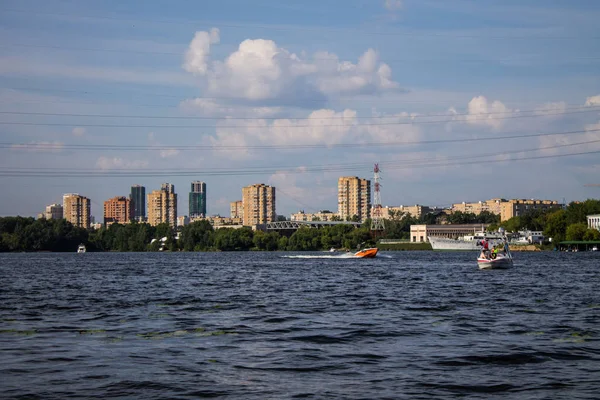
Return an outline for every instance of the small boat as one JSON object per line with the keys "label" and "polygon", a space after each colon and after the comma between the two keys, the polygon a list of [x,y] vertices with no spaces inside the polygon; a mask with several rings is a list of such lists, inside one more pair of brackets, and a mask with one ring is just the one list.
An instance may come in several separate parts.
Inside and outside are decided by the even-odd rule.
{"label": "small boat", "polygon": [[513,261],[511,256],[505,254],[499,253],[491,253],[491,255],[489,258],[480,256],[477,260],[478,265],[480,269],[505,269],[509,268],[513,266]]}
{"label": "small boat", "polygon": [[477,263],[480,269],[505,269],[513,267],[513,259],[510,250],[507,237],[504,234],[504,230],[501,228],[500,232],[503,236],[503,243],[500,244],[501,248],[491,251],[482,251],[477,259]]}
{"label": "small boat", "polygon": [[81,244],[78,246],[77,253],[84,253],[86,252],[86,248],[84,244]]}
{"label": "small boat", "polygon": [[367,248],[359,251],[355,253],[355,257],[362,258],[373,258],[377,256],[378,250],[377,248]]}
{"label": "small boat", "polygon": [[334,253],[332,252],[336,252],[336,250],[333,246],[332,248],[330,248],[329,252]]}

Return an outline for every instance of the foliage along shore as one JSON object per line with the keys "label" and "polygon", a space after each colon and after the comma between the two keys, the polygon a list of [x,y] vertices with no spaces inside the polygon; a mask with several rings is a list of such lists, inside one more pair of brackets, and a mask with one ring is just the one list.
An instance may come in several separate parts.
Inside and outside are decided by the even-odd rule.
{"label": "foliage along shore", "polygon": [[[0,217],[0,252],[34,252],[39,251],[74,252],[79,244],[85,244],[89,251],[138,251],[158,251],[161,245],[158,240],[151,243],[153,239],[167,238],[163,250],[178,251],[320,251],[332,248],[353,250],[360,246],[375,246],[378,239],[409,239],[411,224],[435,224],[440,217],[429,213],[418,219],[401,213],[392,214],[385,222],[386,230],[382,236],[374,238],[369,230],[370,219],[358,228],[347,225],[328,226],[320,229],[301,228],[288,237],[275,232],[252,231],[249,227],[237,229],[228,228],[214,229],[208,221],[198,221],[181,228],[177,233],[166,224],[160,224],[155,227],[145,223],[116,224],[95,231],[76,227],[65,220],[50,220],[21,217]],[[600,214],[600,200],[587,200],[583,202],[572,202],[565,209],[536,211],[500,223],[497,215],[485,212],[479,215],[457,212],[445,217],[447,223],[491,223],[490,231],[502,227],[509,231],[516,231],[526,229],[543,231],[545,236],[553,238],[553,244],[565,240],[600,240],[600,231],[587,228],[586,215]],[[401,243],[388,245],[378,244],[381,250],[427,250],[431,248],[428,243],[417,244]],[[544,249],[554,248],[546,245]],[[179,240],[174,239],[178,233]]]}

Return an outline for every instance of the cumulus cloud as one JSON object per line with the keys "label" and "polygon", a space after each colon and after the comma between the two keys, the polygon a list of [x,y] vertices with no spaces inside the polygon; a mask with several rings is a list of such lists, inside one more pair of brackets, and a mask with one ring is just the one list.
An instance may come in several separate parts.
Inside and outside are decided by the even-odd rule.
{"label": "cumulus cloud", "polygon": [[393,81],[391,68],[386,64],[379,61],[379,56],[375,50],[369,49],[360,57],[357,63],[342,61],[334,54],[323,52],[316,53],[313,57],[303,57],[278,46],[274,41],[265,39],[247,39],[240,43],[237,49],[223,60],[210,60],[211,45],[219,43],[219,31],[214,29],[209,32],[197,32],[187,51],[183,68],[198,77],[207,93],[215,96],[252,101],[278,100],[299,102],[308,99],[323,99],[327,96],[341,94],[376,93],[399,89],[398,83]]}
{"label": "cumulus cloud", "polygon": [[585,104],[585,106],[600,106],[600,95],[595,95],[597,96],[592,96],[587,98]]}
{"label": "cumulus cloud", "polygon": [[200,31],[196,32],[193,40],[192,40],[186,53],[185,60],[183,67],[186,71],[199,75],[205,75],[208,70],[208,64],[210,53],[210,48],[212,44],[217,44],[220,40],[219,29],[213,28],[210,32]]}
{"label": "cumulus cloud", "polygon": [[97,159],[96,163],[96,167],[102,170],[123,169],[142,169],[148,166],[148,162],[143,160],[126,160],[122,158],[116,157],[106,157],[102,156]]}
{"label": "cumulus cloud", "polygon": [[397,11],[401,9],[403,5],[403,4],[402,0],[385,0],[384,2],[384,6],[387,10],[392,11]]}
{"label": "cumulus cloud", "polygon": [[63,151],[64,145],[62,142],[33,141],[25,144],[17,144],[11,145],[11,149],[20,151],[37,152],[51,152],[55,153]]}
{"label": "cumulus cloud", "polygon": [[485,96],[478,96],[471,99],[467,106],[467,112],[463,115],[457,111],[454,107],[449,108],[448,111],[449,116],[454,116],[452,120],[463,121],[471,125],[487,126],[496,129],[500,128],[504,123],[506,118],[518,112],[518,110],[512,110],[505,106],[502,102],[498,101],[489,102]]}

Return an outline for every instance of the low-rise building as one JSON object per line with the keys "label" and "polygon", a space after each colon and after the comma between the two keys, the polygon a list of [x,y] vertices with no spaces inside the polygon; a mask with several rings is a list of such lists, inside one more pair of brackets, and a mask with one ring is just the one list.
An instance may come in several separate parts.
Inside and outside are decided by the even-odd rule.
{"label": "low-rise building", "polygon": [[526,214],[535,210],[539,210],[558,209],[563,207],[563,205],[554,200],[539,200],[533,199],[529,200],[525,199],[513,199],[501,203],[501,221],[506,221],[514,217],[521,216]]}
{"label": "low-rise building", "polygon": [[47,219],[63,219],[63,206],[60,204],[52,204],[45,207],[45,216],[43,216]]}
{"label": "low-rise building", "polygon": [[466,235],[472,235],[478,232],[484,231],[491,224],[447,224],[443,225],[411,225],[410,230],[410,241],[414,243],[421,242],[427,242],[429,236],[430,236],[454,239]]}
{"label": "low-rise building", "polygon": [[381,208],[381,212],[382,218],[387,219],[391,219],[396,216],[401,215],[406,216],[410,216],[415,218],[419,218],[423,215],[425,215],[438,209],[426,206],[418,205],[419,204],[412,206],[406,206],[402,205],[398,206],[388,206]]}
{"label": "low-rise building", "polygon": [[506,200],[500,198],[490,199],[490,200],[474,202],[465,202],[452,204],[452,212],[472,213],[478,215],[485,211],[495,214],[500,215],[502,210],[502,203],[506,202]]}
{"label": "low-rise building", "polygon": [[302,210],[297,213],[290,215],[290,221],[332,221],[340,218],[338,214],[327,210],[322,210],[316,213],[306,213]]}

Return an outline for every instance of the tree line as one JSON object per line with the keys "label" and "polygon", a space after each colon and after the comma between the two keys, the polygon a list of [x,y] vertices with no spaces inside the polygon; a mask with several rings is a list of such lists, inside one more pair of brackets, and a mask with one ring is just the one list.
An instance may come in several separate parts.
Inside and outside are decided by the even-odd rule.
{"label": "tree line", "polygon": [[591,199],[581,202],[571,202],[563,209],[533,210],[521,216],[514,217],[501,223],[491,225],[488,229],[494,230],[502,226],[508,232],[514,232],[522,230],[542,231],[545,238],[552,238],[552,243],[558,243],[562,241],[600,241],[600,231],[588,228],[587,221],[587,215],[600,214],[600,200]]}

